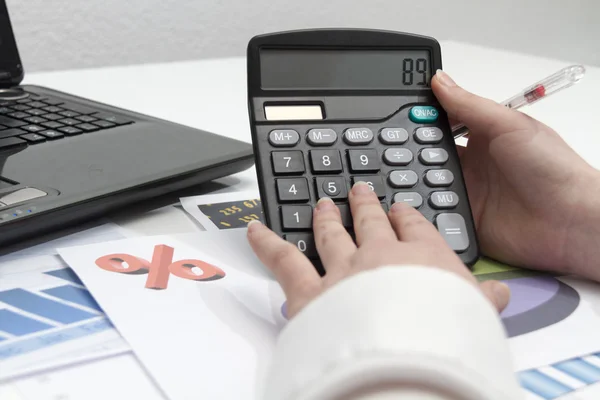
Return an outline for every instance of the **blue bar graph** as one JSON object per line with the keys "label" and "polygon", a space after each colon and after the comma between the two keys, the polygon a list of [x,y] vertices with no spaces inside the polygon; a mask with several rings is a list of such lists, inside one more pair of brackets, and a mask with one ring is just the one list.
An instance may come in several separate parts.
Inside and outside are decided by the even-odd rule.
{"label": "blue bar graph", "polygon": [[6,309],[0,309],[0,331],[6,332],[13,335],[20,336],[29,334],[53,328],[53,326],[30,318]]}
{"label": "blue bar graph", "polygon": [[546,400],[550,400],[573,391],[573,389],[536,370],[529,370],[517,374],[522,387],[539,396]]}
{"label": "blue bar graph", "polygon": [[553,367],[585,383],[590,384],[600,381],[600,369],[594,365],[587,362],[582,359],[574,359],[566,361],[556,364],[554,364]]}
{"label": "blue bar graph", "polygon": [[76,284],[81,285],[83,286],[83,282],[79,279],[73,270],[69,268],[61,268],[63,269],[59,269],[51,271],[44,272],[44,274],[50,275]]}
{"label": "blue bar graph", "polygon": [[91,295],[88,290],[76,287],[70,285],[66,285],[44,290],[42,292],[52,296],[60,299],[78,304],[82,306],[90,308],[102,313],[102,310],[98,304]]}
{"label": "blue bar graph", "polygon": [[97,316],[97,314],[93,314],[49,299],[27,291],[22,289],[10,289],[12,290],[0,291],[0,301],[22,310],[60,323],[67,324],[89,319]]}

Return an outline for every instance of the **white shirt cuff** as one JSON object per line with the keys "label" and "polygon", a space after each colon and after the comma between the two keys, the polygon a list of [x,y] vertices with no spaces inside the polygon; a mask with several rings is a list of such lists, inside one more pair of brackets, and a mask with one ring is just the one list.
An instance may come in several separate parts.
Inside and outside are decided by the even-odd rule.
{"label": "white shirt cuff", "polygon": [[457,275],[440,269],[414,266],[394,266],[379,268],[358,274],[339,283],[314,300],[291,321],[281,333],[273,357],[265,398],[269,400],[351,398],[359,398],[359,393],[376,392],[396,393],[398,399],[405,392],[416,389],[424,391],[423,398],[463,399],[520,399],[522,395],[512,368],[508,344],[498,313],[478,289]]}

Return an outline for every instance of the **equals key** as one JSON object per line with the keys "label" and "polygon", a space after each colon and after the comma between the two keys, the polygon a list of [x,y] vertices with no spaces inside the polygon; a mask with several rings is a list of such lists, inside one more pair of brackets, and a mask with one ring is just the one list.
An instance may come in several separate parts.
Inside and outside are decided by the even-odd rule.
{"label": "equals key", "polygon": [[439,232],[453,250],[458,252],[465,251],[469,246],[469,239],[464,218],[460,214],[454,213],[441,213],[436,218],[436,225]]}

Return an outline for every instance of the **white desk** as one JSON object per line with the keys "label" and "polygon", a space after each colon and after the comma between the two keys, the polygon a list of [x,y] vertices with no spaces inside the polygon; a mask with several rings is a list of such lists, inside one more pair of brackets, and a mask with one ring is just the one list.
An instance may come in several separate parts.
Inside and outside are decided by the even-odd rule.
{"label": "white desk", "polygon": [[[241,58],[215,60],[43,73],[27,75],[25,83],[42,85],[132,110],[250,142],[246,96],[245,60]],[[462,86],[481,95],[500,101],[533,82],[567,65],[569,63],[444,41],[442,45],[445,69]],[[600,90],[600,68],[589,68],[585,79],[577,86],[528,108],[526,112],[556,129],[574,149],[596,168],[600,168],[600,123],[594,119],[597,113],[595,96]],[[131,216],[118,218],[117,222],[139,234],[156,234],[194,231],[196,227],[181,210],[170,207],[147,213],[132,212]],[[254,168],[236,176],[241,180],[232,190],[242,190],[255,188]],[[66,380],[60,384],[70,385],[70,381]]]}

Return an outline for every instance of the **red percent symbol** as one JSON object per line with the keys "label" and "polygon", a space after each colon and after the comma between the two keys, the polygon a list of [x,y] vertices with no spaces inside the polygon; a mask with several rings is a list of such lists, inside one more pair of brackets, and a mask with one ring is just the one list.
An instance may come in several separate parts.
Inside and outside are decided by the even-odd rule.
{"label": "red percent symbol", "polygon": [[107,271],[128,274],[148,274],[145,287],[151,289],[155,289],[162,290],[167,288],[169,277],[171,274],[184,279],[199,281],[208,281],[217,280],[225,277],[225,272],[219,268],[213,265],[200,260],[191,259],[181,260],[173,262],[173,258],[174,248],[163,244],[155,246],[151,262],[139,257],[134,256],[130,254],[120,253],[106,255],[101,257],[96,260],[96,265]]}

